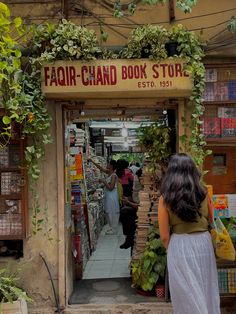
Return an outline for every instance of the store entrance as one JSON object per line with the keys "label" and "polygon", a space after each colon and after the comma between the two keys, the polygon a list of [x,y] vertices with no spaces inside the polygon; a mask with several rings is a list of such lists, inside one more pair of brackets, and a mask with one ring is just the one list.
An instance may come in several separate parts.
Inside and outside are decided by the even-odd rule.
{"label": "store entrance", "polygon": [[[112,280],[114,286],[123,287],[123,294],[127,296],[131,288],[130,273],[130,267],[133,245],[124,245],[127,237],[124,233],[124,226],[117,219],[117,227],[112,230],[106,210],[104,182],[108,175],[103,172],[110,160],[116,160],[118,165],[121,160],[126,161],[126,168],[133,178],[131,201],[138,204],[138,189],[142,188],[142,184],[137,184],[141,175],[145,156],[139,144],[138,136],[140,128],[147,127],[155,122],[163,123],[170,128],[170,149],[173,154],[176,150],[176,121],[177,113],[176,107],[159,105],[159,107],[149,108],[134,108],[126,109],[118,107],[116,111],[108,112],[101,109],[87,109],[81,106],[65,110],[65,155],[66,177],[66,219],[68,235],[68,251],[69,278],[74,281],[74,292],[69,303],[90,303],[81,291],[90,289],[90,295],[94,297],[91,288],[93,283],[99,286],[99,281]],[[134,188],[135,180],[138,188]]]}

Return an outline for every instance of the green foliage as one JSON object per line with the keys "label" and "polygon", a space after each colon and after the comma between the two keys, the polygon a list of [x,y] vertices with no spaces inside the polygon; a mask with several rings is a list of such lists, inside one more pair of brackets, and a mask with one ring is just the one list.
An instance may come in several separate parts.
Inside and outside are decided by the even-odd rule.
{"label": "green foliage", "polygon": [[167,53],[165,49],[165,44],[168,39],[168,31],[161,26],[149,25],[144,25],[133,30],[128,40],[127,46],[122,50],[120,54],[121,58],[138,58],[147,57],[151,59],[157,60],[161,60],[167,58]]}
{"label": "green foliage", "polygon": [[96,55],[100,53],[101,49],[98,44],[97,38],[95,32],[84,27],[78,26],[71,22],[64,19],[57,25],[48,24],[37,26],[35,27],[34,32],[33,42],[35,43],[35,56],[40,56],[37,61],[52,61],[56,59],[61,60],[77,60],[81,59],[86,60],[96,60]]}
{"label": "green foliage", "polygon": [[129,165],[132,161],[139,162],[141,164],[143,164],[144,158],[144,154],[142,153],[117,153],[112,155],[112,159],[116,160],[121,159],[123,159],[129,162]]}
{"label": "green foliage", "polygon": [[[31,68],[32,72],[23,71],[21,63],[21,52],[18,47],[18,44],[12,37],[13,32],[17,31],[23,37],[25,32],[22,26],[22,22],[20,18],[11,18],[9,9],[6,5],[0,2],[0,36],[1,40],[0,49],[0,91],[1,107],[5,108],[5,114],[2,119],[3,125],[1,132],[1,137],[2,141],[0,145],[1,147],[8,144],[12,136],[12,131],[15,124],[20,125],[21,137],[27,137],[29,145],[25,149],[25,156],[28,173],[35,183],[38,179],[40,174],[40,162],[45,154],[45,145],[51,142],[50,136],[48,132],[51,120],[45,107],[45,103],[44,98],[41,92],[40,69],[36,67],[32,59]],[[37,187],[34,188],[37,192]]]}
{"label": "green foliage", "polygon": [[236,16],[232,16],[229,22],[228,23],[227,27],[228,31],[232,32],[230,33],[235,33],[236,29]]}
{"label": "green foliage", "polygon": [[23,299],[29,302],[33,301],[32,300],[32,299],[28,297],[24,290],[18,287],[17,283],[19,279],[18,276],[18,272],[13,272],[8,268],[4,268],[0,269],[0,314],[1,312],[1,303],[8,302],[12,303],[12,302],[17,300],[19,299]]}
{"label": "green foliage", "polygon": [[153,227],[149,235],[148,240],[146,244],[144,252],[139,256],[137,260],[132,261],[131,265],[132,277],[133,285],[146,291],[152,291],[156,284],[158,280],[164,280],[167,261],[166,258],[166,251],[162,244],[162,242],[160,239],[159,229],[154,227]]}
{"label": "green foliage", "polygon": [[204,56],[203,47],[203,43],[200,38],[193,33],[188,31],[183,25],[177,25],[172,28],[170,32],[170,39],[177,42],[178,44],[179,57],[184,59],[186,61],[185,68],[192,78],[193,82],[193,86],[192,93],[188,101],[187,109],[191,114],[191,121],[187,126],[186,121],[186,117],[183,117],[182,122],[184,126],[190,128],[191,134],[189,138],[185,135],[180,139],[182,143],[186,144],[185,149],[194,159],[197,164],[200,168],[203,164],[205,157],[211,153],[211,151],[205,149],[206,143],[202,130],[202,118],[204,111],[204,106],[202,102],[202,97],[205,87],[205,67],[201,60]]}
{"label": "green foliage", "polygon": [[192,7],[196,5],[197,4],[197,0],[179,0],[176,2],[176,6],[186,13],[191,13],[192,11]]}
{"label": "green foliage", "polygon": [[0,106],[6,108],[7,112],[3,119],[2,118],[3,126],[1,129],[1,139],[3,139],[0,144],[0,147],[6,145],[9,141],[12,135],[12,121],[17,121],[21,119],[18,112],[21,106],[20,99],[22,88],[19,79],[21,72],[20,63],[21,51],[16,47],[17,43],[13,38],[13,33],[16,32],[21,35],[23,31],[21,18],[12,19],[10,15],[10,11],[4,3],[0,2]]}
{"label": "green foliage", "polygon": [[154,172],[160,165],[165,165],[168,157],[169,157],[170,153],[169,143],[170,139],[170,134],[169,136],[170,129],[160,122],[156,122],[148,126],[142,126],[139,130],[139,146],[143,147],[151,166],[150,166]]}

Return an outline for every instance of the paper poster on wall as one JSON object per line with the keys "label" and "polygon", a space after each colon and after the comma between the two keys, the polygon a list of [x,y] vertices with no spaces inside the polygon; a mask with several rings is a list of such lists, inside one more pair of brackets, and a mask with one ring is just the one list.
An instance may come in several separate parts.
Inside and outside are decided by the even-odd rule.
{"label": "paper poster on wall", "polygon": [[214,210],[214,218],[220,217],[221,218],[228,218],[230,217],[229,210],[229,205],[228,196],[224,194],[220,194],[222,195],[213,195],[212,200],[213,200]]}

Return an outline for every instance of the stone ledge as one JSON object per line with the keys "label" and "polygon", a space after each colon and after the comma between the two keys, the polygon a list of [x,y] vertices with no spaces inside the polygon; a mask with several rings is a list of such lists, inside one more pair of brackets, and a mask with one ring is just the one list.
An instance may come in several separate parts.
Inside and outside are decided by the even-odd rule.
{"label": "stone ledge", "polygon": [[96,304],[80,305],[68,306],[63,312],[63,314],[172,314],[173,312],[171,305],[163,302],[157,303],[150,303],[128,304]]}

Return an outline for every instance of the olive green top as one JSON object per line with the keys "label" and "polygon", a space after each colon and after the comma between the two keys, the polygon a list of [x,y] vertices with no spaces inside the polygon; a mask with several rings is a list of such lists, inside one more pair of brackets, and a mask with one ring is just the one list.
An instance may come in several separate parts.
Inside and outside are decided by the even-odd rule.
{"label": "olive green top", "polygon": [[181,234],[188,233],[186,234],[197,232],[204,232],[208,230],[208,215],[209,217],[208,209],[208,205],[207,196],[202,203],[200,213],[201,211],[202,217],[198,216],[196,222],[186,222],[182,220],[178,217],[170,210],[168,210],[169,214],[169,219],[171,230],[172,233]]}

